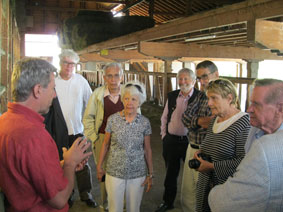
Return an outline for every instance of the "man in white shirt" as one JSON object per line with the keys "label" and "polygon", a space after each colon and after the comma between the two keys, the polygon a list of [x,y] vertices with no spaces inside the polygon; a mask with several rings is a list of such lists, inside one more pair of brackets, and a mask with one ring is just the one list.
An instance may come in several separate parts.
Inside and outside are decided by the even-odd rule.
{"label": "man in white shirt", "polygon": [[[78,137],[82,137],[84,128],[83,126],[82,119],[88,100],[92,92],[90,87],[86,79],[79,74],[75,73],[74,69],[76,65],[79,61],[79,56],[73,50],[69,49],[64,49],[60,55],[60,65],[61,69],[58,76],[55,80],[56,88],[56,92],[62,109],[63,115],[67,125],[69,137],[69,146],[71,146],[74,141]],[[76,173],[78,187],[80,195],[80,199],[85,202],[88,206],[93,208],[97,207],[97,204],[93,198],[91,192],[92,185],[91,182],[91,172],[90,168],[88,164],[86,164],[83,170]],[[71,197],[69,202],[71,207],[73,202],[73,198]]]}

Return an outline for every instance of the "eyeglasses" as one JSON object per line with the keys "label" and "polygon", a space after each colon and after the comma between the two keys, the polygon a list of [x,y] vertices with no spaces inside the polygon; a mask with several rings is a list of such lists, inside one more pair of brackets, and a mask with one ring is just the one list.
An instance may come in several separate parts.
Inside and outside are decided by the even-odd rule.
{"label": "eyeglasses", "polygon": [[115,80],[120,79],[121,76],[118,74],[113,75],[109,74],[110,75],[104,75],[107,77],[105,78],[112,79],[114,78]]}
{"label": "eyeglasses", "polygon": [[71,66],[73,67],[77,64],[72,62],[71,63],[66,61],[63,61],[62,64],[66,66]]}
{"label": "eyeglasses", "polygon": [[208,76],[213,73],[207,73],[209,74],[204,74],[199,77],[197,75],[197,79],[198,81],[203,80],[208,80]]}
{"label": "eyeglasses", "polygon": [[136,84],[129,83],[128,85],[127,83],[125,87],[127,87],[125,88],[133,86],[137,88],[139,92],[143,94],[143,93],[142,89],[140,85]]}

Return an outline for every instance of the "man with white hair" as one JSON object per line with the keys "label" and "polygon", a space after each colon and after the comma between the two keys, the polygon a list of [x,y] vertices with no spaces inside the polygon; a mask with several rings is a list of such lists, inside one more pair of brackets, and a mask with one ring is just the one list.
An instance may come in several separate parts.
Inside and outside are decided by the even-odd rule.
{"label": "man with white hair", "polygon": [[[98,163],[100,153],[105,135],[105,130],[107,121],[109,116],[124,109],[121,99],[121,85],[123,75],[123,71],[122,67],[120,63],[111,63],[104,66],[103,74],[105,85],[100,87],[96,88],[90,98],[84,115],[83,121],[85,129],[84,132],[88,139],[92,141],[93,152],[94,156],[95,162]],[[100,183],[101,201],[101,205],[100,207],[104,210],[108,210],[107,201],[107,197],[105,185],[104,181]]]}
{"label": "man with white hair", "polygon": [[222,212],[227,211],[255,212],[262,211],[282,211],[283,205],[282,199],[283,195],[283,132],[283,81],[274,79],[263,79],[261,80],[256,80],[254,84],[255,86],[251,98],[251,103],[248,109],[250,116],[250,122],[253,127],[250,132],[246,145],[246,155],[238,167],[237,172],[224,183],[213,188],[209,195],[209,204],[212,211]]}
{"label": "man with white hair", "polygon": [[187,136],[188,130],[181,121],[182,115],[186,109],[188,104],[194,99],[198,91],[194,89],[194,85],[196,81],[196,77],[193,71],[186,68],[184,68],[178,71],[177,78],[180,89],[173,91],[168,93],[168,99],[165,106],[161,119],[161,136],[163,143],[163,157],[165,161],[166,171],[166,175],[164,183],[164,187],[163,202],[159,206],[155,212],[161,212],[173,209],[176,196],[177,192],[177,180],[180,170],[181,160],[184,161],[186,156],[186,152],[188,145],[188,140]]}
{"label": "man with white hair", "polygon": [[[63,49],[61,54],[59,55],[60,59],[60,69],[58,77],[55,80],[56,88],[56,92],[60,103],[64,118],[66,122],[68,130],[69,138],[69,146],[71,146],[75,139],[83,136],[84,127],[82,122],[82,118],[89,98],[92,92],[92,91],[86,79],[82,76],[80,74],[74,73],[75,66],[79,61],[79,57],[76,52],[70,49]],[[80,196],[80,199],[85,202],[88,206],[94,208],[98,206],[91,194],[92,184],[90,165],[86,164],[83,170],[76,173],[77,183]],[[70,207],[73,203],[73,197],[71,197],[69,201]]]}

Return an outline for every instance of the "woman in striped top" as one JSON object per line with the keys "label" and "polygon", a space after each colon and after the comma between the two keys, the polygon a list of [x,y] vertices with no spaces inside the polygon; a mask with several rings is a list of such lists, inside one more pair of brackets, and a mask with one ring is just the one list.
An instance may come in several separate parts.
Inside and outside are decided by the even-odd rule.
{"label": "woman in striped top", "polygon": [[[211,109],[212,113],[215,117],[209,125],[205,139],[202,143],[200,152],[196,152],[194,157],[201,163],[197,171],[199,171],[199,177],[197,185],[196,202],[196,211],[199,212],[211,211],[208,204],[208,194],[213,186],[224,183],[236,170],[237,166],[239,165],[245,154],[244,147],[250,128],[249,118],[248,114],[240,111],[237,105],[237,95],[235,87],[229,80],[222,79],[218,79],[210,82],[207,89],[208,105]],[[201,152],[208,156],[210,161],[203,160],[203,159],[197,155]]]}

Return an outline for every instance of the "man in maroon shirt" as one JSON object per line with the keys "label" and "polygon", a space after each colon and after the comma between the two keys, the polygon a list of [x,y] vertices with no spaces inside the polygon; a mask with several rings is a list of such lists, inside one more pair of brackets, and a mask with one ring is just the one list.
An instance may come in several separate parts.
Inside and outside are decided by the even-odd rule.
{"label": "man in maroon shirt", "polygon": [[84,152],[89,148],[90,144],[80,138],[77,139],[69,150],[63,149],[63,156],[64,160],[60,162],[56,145],[52,138],[46,130],[43,123],[44,119],[41,115],[47,113],[54,97],[56,96],[55,91],[54,73],[56,70],[53,66],[44,60],[33,58],[25,58],[17,63],[12,74],[12,85],[13,103],[8,102],[8,111],[0,117],[0,186],[5,194],[10,204],[7,211],[68,211],[67,201],[71,193],[74,186],[74,175],[76,170],[80,170],[83,166],[87,159],[92,154]]}
{"label": "man in maroon shirt", "polygon": [[[99,161],[99,155],[102,145],[104,139],[106,123],[109,116],[119,111],[123,110],[123,105],[121,101],[120,95],[120,91],[121,87],[120,84],[122,81],[123,74],[123,70],[120,63],[109,63],[104,68],[104,79],[105,85],[95,89],[90,98],[89,99],[84,115],[83,121],[84,127],[84,133],[88,139],[92,141],[93,152],[96,163]],[[104,182],[100,182],[101,202],[100,208],[107,210],[107,198],[105,184]]]}

